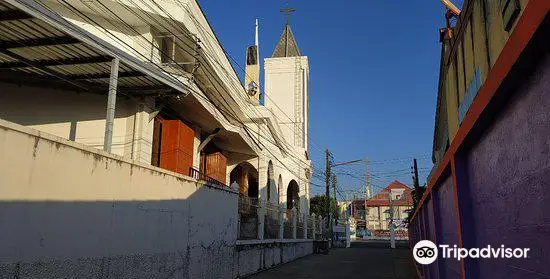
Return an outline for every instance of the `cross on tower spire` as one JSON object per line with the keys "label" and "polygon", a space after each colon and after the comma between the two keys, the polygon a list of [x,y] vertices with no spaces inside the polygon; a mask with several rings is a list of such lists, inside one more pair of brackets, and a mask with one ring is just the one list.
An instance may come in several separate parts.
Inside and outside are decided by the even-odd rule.
{"label": "cross on tower spire", "polygon": [[272,57],[294,57],[301,56],[300,52],[290,26],[289,23],[289,18],[291,13],[295,12],[295,9],[291,8],[290,9],[287,4],[286,8],[280,9],[280,12],[285,14],[285,24],[283,32],[276,46]]}
{"label": "cross on tower spire", "polygon": [[285,14],[285,25],[288,25],[289,23],[290,14],[296,11],[295,9],[287,7],[284,8],[279,11]]}

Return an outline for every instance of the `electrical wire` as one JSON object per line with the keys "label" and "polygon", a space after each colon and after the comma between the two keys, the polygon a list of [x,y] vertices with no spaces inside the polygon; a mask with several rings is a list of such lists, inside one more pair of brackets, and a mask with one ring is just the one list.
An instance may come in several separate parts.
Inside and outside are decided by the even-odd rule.
{"label": "electrical wire", "polygon": [[[266,96],[271,102],[275,104],[276,108],[278,108],[291,122],[295,121],[283,111],[278,104],[269,97],[269,95],[265,89],[264,87],[263,91],[260,84],[258,84],[259,89],[264,92],[264,96]],[[241,66],[239,62],[235,59],[222,47],[223,52],[225,53],[227,57],[231,59],[235,65],[237,65],[244,74],[247,75],[246,70]],[[205,28],[196,18],[191,11],[180,3],[180,6],[183,7],[190,16],[200,28],[204,30]],[[307,133],[308,141],[315,147],[322,151],[322,149],[313,141],[309,135],[309,133]],[[215,34],[213,37],[209,32],[205,32],[206,34],[210,36],[217,41],[217,38],[215,38]],[[305,130],[301,130],[302,133],[305,133]],[[281,122],[279,118],[277,122]],[[276,114],[274,116],[277,118]]]}
{"label": "electrical wire", "polygon": [[[280,161],[278,157],[274,155],[271,151],[264,146],[271,154],[274,158],[278,160],[284,167],[296,176],[296,178],[301,179],[300,175],[297,174],[292,171],[293,168],[288,167],[288,166],[281,161]],[[240,123],[247,133],[254,132],[256,131],[250,129],[241,121],[236,117],[234,112],[228,113],[232,115],[233,115],[234,119],[238,121]],[[224,110],[218,107],[213,103],[212,103],[218,110],[222,111]],[[71,5],[64,1],[66,5],[67,3],[74,10],[78,11]],[[193,94],[196,96],[202,97],[204,97],[199,94]],[[129,47],[138,53],[133,47]],[[104,28],[106,32],[110,33],[109,31]],[[81,13],[85,18],[89,18],[87,17]],[[322,187],[323,186],[317,185],[314,186]],[[205,99],[210,102],[211,101],[206,98]],[[96,26],[100,26],[96,23],[95,22]],[[258,133],[259,136],[263,136],[262,135]],[[251,138],[253,138],[250,134]],[[308,182],[306,179],[306,183]]]}
{"label": "electrical wire", "polygon": [[[250,130],[245,124],[239,121],[243,128],[249,132],[255,132],[254,130]],[[224,51],[226,54],[226,55],[230,57],[234,60],[228,53]],[[319,174],[314,172],[316,177],[318,178]],[[276,103],[274,102],[277,107],[284,113]],[[318,187],[324,187],[321,185],[314,185]],[[290,120],[292,120],[289,116],[285,114]],[[313,144],[314,144],[310,137],[309,139]],[[195,19],[199,25],[200,26],[201,26],[196,19],[196,17]],[[234,61],[236,64],[240,66],[236,61]],[[290,170],[290,168],[289,168],[285,165],[286,168]],[[206,34],[210,35],[210,33],[206,32]],[[268,92],[265,92],[266,96],[268,96],[267,93]],[[196,94],[200,97],[202,97],[203,96]],[[232,112],[233,116],[235,113],[236,112]],[[258,134],[259,136],[263,136],[259,133]],[[277,159],[278,160],[277,156],[273,156]],[[157,3],[153,1],[156,5],[158,5]],[[219,107],[218,109],[221,111],[222,111]],[[235,119],[236,119],[238,120],[239,119],[235,117]],[[284,165],[281,161],[280,163]],[[219,63],[218,61],[214,60],[215,61]],[[192,15],[191,13],[192,17],[194,17],[193,15]],[[98,26],[97,24],[96,22],[96,26]],[[159,51],[163,51],[161,50],[159,49]],[[67,3],[66,1],[63,2]],[[112,14],[116,15],[115,13]],[[135,51],[138,53],[140,52]],[[267,147],[266,149],[269,150]],[[206,53],[207,55],[209,54],[207,53]],[[106,31],[108,32],[107,29]],[[206,100],[209,101],[211,100]],[[230,107],[229,105],[228,107]],[[271,143],[273,143],[272,141]],[[265,146],[263,147],[265,148]],[[298,157],[297,159],[299,159]],[[299,177],[298,175],[297,177]],[[187,11],[187,8],[186,9]],[[261,128],[260,129],[261,131]],[[310,183],[311,185],[311,182]]]}

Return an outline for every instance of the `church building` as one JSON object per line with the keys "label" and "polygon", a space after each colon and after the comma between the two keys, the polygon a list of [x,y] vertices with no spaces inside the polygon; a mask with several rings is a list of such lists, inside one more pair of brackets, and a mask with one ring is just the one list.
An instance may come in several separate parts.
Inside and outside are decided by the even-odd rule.
{"label": "church building", "polygon": [[[259,193],[265,192],[266,201],[276,203],[272,196],[279,196],[278,203],[286,203],[287,208],[297,207],[307,213],[309,205],[309,178],[311,174],[311,166],[308,153],[308,88],[309,68],[307,56],[302,56],[288,20],[289,13],[295,11],[291,9],[282,9],[281,11],[286,13],[287,18],[281,35],[271,56],[264,59],[264,86],[260,87],[261,60],[259,50],[259,29],[257,19],[255,26],[255,40],[254,45],[249,46],[246,51],[246,63],[244,83],[249,102],[259,111],[266,112],[269,117],[265,117],[266,133],[257,139],[269,147],[266,156],[270,157],[280,152],[287,164],[279,160],[271,161],[277,165],[288,167],[292,165],[294,175],[299,177],[294,186],[283,187],[289,182],[284,183],[281,175],[268,179],[267,188]],[[251,196],[249,186],[240,189],[242,193],[246,192]],[[268,169],[268,176],[273,176],[272,172]],[[277,194],[272,190],[277,187]]]}

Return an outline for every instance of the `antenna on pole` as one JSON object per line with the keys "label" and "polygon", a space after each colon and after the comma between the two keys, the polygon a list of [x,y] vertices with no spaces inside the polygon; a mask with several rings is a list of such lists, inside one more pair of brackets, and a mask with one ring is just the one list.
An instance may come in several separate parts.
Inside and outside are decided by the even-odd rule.
{"label": "antenna on pole", "polygon": [[255,22],[255,44],[258,48],[259,43],[259,39],[258,37],[259,31],[258,33],[259,28],[258,23],[258,19],[256,19]]}

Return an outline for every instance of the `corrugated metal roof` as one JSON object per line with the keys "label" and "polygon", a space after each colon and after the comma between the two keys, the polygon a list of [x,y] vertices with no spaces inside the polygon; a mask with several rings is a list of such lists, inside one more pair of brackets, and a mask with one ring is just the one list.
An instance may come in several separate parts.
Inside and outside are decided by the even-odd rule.
{"label": "corrugated metal roof", "polygon": [[34,1],[8,0],[0,4],[0,81],[7,82],[49,84],[53,86],[61,86],[80,91],[89,91],[95,93],[107,93],[110,73],[110,63],[115,56],[121,60],[119,72],[118,87],[121,94],[134,95],[165,94],[186,94],[190,91],[187,86],[174,77],[146,62],[141,61],[122,51],[53,13]]}

